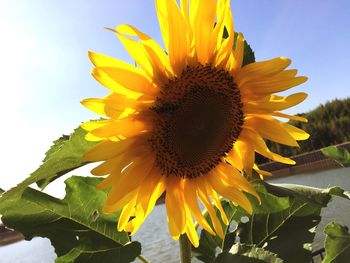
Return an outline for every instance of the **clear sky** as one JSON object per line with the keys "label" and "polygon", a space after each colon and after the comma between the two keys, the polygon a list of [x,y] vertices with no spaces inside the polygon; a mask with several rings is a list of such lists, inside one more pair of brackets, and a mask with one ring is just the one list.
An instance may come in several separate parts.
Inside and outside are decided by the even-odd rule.
{"label": "clear sky", "polygon": [[[0,60],[0,85],[2,98],[0,105],[3,123],[0,130],[0,134],[2,141],[0,187],[7,188],[14,185],[24,178],[39,165],[51,142],[63,133],[70,133],[80,122],[97,117],[80,105],[79,101],[87,97],[97,97],[105,95],[107,91],[90,76],[91,65],[87,57],[87,51],[92,50],[132,62],[114,34],[101,28],[115,26],[122,23],[132,24],[150,35],[159,42],[161,39],[153,0],[59,0],[0,0]],[[288,113],[296,113],[311,110],[319,104],[335,98],[344,98],[350,95],[350,71],[348,66],[350,55],[350,0],[233,0],[231,4],[234,17],[236,31],[242,31],[255,51],[257,61],[280,56],[290,57],[293,61],[292,68],[297,68],[300,75],[309,76],[309,81],[292,91],[304,91],[310,94],[308,100]]]}

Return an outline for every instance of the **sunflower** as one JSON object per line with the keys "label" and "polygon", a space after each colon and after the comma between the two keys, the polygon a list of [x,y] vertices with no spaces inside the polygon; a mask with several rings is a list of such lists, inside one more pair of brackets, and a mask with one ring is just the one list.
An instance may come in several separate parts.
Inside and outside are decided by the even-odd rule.
{"label": "sunflower", "polygon": [[[130,25],[121,25],[113,30],[135,62],[137,66],[97,53],[89,52],[89,56],[95,67],[91,72],[94,78],[111,91],[105,98],[92,98],[83,100],[82,105],[106,118],[101,120],[87,122],[81,125],[87,131],[86,140],[100,142],[83,157],[89,162],[102,162],[90,172],[97,176],[107,176],[97,187],[101,189],[108,189],[108,197],[104,206],[104,212],[112,212],[122,209],[117,228],[134,234],[154,207],[160,196],[164,193],[169,231],[174,240],[184,233],[196,248],[199,244],[194,222],[213,235],[225,236],[215,208],[219,210],[222,223],[229,223],[220,201],[221,196],[252,214],[252,207],[244,192],[251,194],[259,200],[258,194],[246,178],[254,170],[261,175],[269,175],[266,171],[261,171],[255,163],[255,152],[276,161],[288,164],[294,164],[293,160],[269,151],[265,139],[292,146],[298,146],[297,140],[307,139],[309,135],[303,131],[279,120],[283,118],[305,121],[302,117],[288,115],[280,112],[303,101],[308,96],[304,93],[297,93],[286,97],[274,94],[305,82],[308,78],[296,75],[296,70],[285,70],[292,63],[289,59],[281,57],[242,66],[244,54],[244,39],[242,34],[235,36],[229,0],[181,0],[179,4],[174,0],[155,0],[156,8],[165,49],[147,35]],[[210,225],[203,215],[200,207],[205,207],[212,221]],[[224,31],[227,37],[223,38]]]}

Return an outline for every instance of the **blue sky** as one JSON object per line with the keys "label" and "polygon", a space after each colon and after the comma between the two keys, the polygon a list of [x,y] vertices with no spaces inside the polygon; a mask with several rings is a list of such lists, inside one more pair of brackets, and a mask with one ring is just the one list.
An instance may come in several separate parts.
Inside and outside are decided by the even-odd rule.
{"label": "blue sky", "polygon": [[[97,117],[79,105],[79,101],[87,97],[97,97],[105,95],[107,91],[90,76],[91,65],[87,57],[87,51],[92,50],[132,62],[114,34],[102,28],[113,27],[122,23],[129,23],[146,32],[159,42],[161,41],[153,0],[89,0],[63,0],[59,1],[37,0],[2,0],[0,15],[1,49],[0,82],[3,97],[0,107],[5,122],[0,132],[3,142],[2,161],[5,165],[1,177],[6,176],[5,188],[24,178],[39,165],[44,153],[54,139],[65,133],[70,133],[80,122]],[[293,61],[292,68],[297,68],[300,75],[309,76],[309,81],[292,91],[304,91],[310,94],[307,101],[288,112],[295,113],[311,110],[319,104],[335,98],[343,98],[350,95],[349,89],[350,85],[348,61],[350,57],[350,0],[236,0],[231,2],[236,30],[242,32],[255,51],[257,60],[263,60],[279,56],[290,57]]]}

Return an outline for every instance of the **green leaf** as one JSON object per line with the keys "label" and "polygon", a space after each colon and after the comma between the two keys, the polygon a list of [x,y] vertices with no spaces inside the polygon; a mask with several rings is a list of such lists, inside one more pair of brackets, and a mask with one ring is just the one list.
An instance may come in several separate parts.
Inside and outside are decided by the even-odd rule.
{"label": "green leaf", "polygon": [[302,185],[290,184],[269,184],[265,182],[262,182],[269,192],[274,194],[277,196],[295,196],[307,202],[322,206],[322,207],[326,207],[330,200],[331,200],[332,196],[336,196],[344,198],[350,200],[350,194],[337,186],[331,187],[324,189],[306,186]]}
{"label": "green leaf", "polygon": [[108,245],[108,241],[97,238],[88,237],[86,240],[82,240],[81,244],[73,249],[68,253],[60,257],[55,260],[56,263],[65,263],[69,262],[80,263],[97,263],[102,262],[106,263],[125,262],[132,262],[135,258],[141,251],[141,247],[139,242],[133,242],[126,244],[123,246],[117,246],[111,240]]}
{"label": "green leaf", "polygon": [[321,149],[322,153],[326,156],[340,164],[341,166],[346,167],[350,167],[350,153],[344,148],[338,148],[335,146],[331,146]]}
{"label": "green leaf", "polygon": [[[335,196],[349,199],[349,194],[339,187],[333,187],[326,189],[321,189],[298,185],[275,185],[269,184],[263,181],[253,183],[262,200],[261,206],[253,196],[247,195],[251,202],[253,207],[253,214],[249,215],[241,208],[232,206],[229,202],[223,200],[223,206],[230,220],[236,226],[232,231],[223,225],[223,228],[226,233],[224,241],[216,236],[212,236],[204,230],[201,231],[200,240],[200,245],[197,249],[193,248],[193,255],[204,262],[213,262],[217,251],[228,252],[236,243],[238,239],[240,244],[253,245],[277,254],[280,258],[286,262],[294,263],[299,262],[311,262],[311,256],[312,244],[315,234],[315,229],[320,221],[320,213],[322,208],[327,206],[328,202]],[[247,222],[241,220],[244,216],[250,220]],[[208,218],[208,214],[204,215]],[[291,242],[294,246],[290,246]]]}
{"label": "green leaf", "polygon": [[85,139],[86,131],[79,127],[69,136],[64,135],[60,138],[54,142],[50,149],[46,152],[46,156],[40,168],[35,171],[31,176],[38,184],[42,188],[46,187],[49,183],[63,175],[88,163],[82,158],[82,157],[85,152],[93,147],[97,142],[90,142]]}
{"label": "green leaf", "polygon": [[259,195],[261,200],[261,205],[256,198],[250,195],[248,195],[248,197],[253,207],[253,210],[254,214],[260,214],[280,212],[280,211],[284,210],[290,206],[288,198],[284,198],[278,197],[272,194],[267,191],[266,187],[259,182],[257,182],[252,184]]}
{"label": "green leaf", "polygon": [[86,133],[83,129],[79,127],[70,136],[64,135],[59,139],[54,142],[54,143],[47,153],[42,165],[26,179],[18,185],[3,194],[2,200],[16,196],[19,197],[27,186],[33,183],[37,183],[42,188],[43,188],[52,181],[69,172],[86,164],[82,157],[85,151],[93,147],[97,143],[86,141],[84,137]]}
{"label": "green leaf", "polygon": [[[239,232],[240,242],[248,244],[255,244],[279,255],[279,257],[287,262],[293,263],[302,262],[311,262],[311,256],[312,244],[315,234],[315,229],[321,220],[320,213],[322,208],[325,207],[334,195],[345,198],[349,198],[340,187],[333,187],[326,189],[321,189],[298,185],[270,185],[263,183],[269,191],[274,190],[273,192],[285,197],[289,196],[290,207],[280,212],[261,214],[260,215],[254,214],[250,217],[250,221],[246,224],[240,224]],[[290,247],[288,244],[294,244]]]}
{"label": "green leaf", "polygon": [[236,244],[228,251],[226,251],[218,255],[214,262],[215,263],[229,263],[233,262],[238,263],[283,263],[283,260],[277,257],[277,255],[266,250],[262,248],[259,248],[255,246],[251,246],[242,244]]}
{"label": "green leaf", "polygon": [[[302,201],[297,198],[290,198],[291,206],[281,212],[260,214],[254,214],[249,218],[250,220],[245,224],[240,224],[237,234],[240,238],[240,242],[247,244],[255,244],[279,255],[279,257],[288,262],[311,262],[311,246],[315,233],[315,228],[320,222],[320,215],[321,208]],[[289,246],[288,244],[293,244],[293,246]]]}
{"label": "green leaf", "polygon": [[[232,246],[235,240],[236,236],[236,232],[229,232],[223,241],[219,236],[213,236],[206,231],[202,229],[200,236],[200,244],[198,248],[192,247],[193,255],[204,262],[212,262],[215,258],[217,247],[222,251],[228,249]],[[263,185],[259,184],[254,185],[262,201],[261,206],[254,196],[248,196],[252,204],[254,212],[257,214],[264,213],[267,211],[273,212],[277,212],[285,209],[289,207],[289,203],[288,198],[281,198],[274,196],[266,191]],[[229,201],[223,200],[222,203],[224,209],[229,220],[233,226],[241,223],[242,218],[248,216],[248,215],[242,208],[233,206]],[[222,226],[224,233],[227,232],[229,227],[227,226],[221,221]],[[211,222],[209,215],[206,212],[205,216],[208,221]],[[220,218],[219,212],[217,211],[218,218]]]}
{"label": "green leaf", "polygon": [[96,185],[101,182],[101,178],[83,177],[76,177],[75,176],[66,180],[66,196],[61,200],[36,190],[27,187],[20,198],[16,196],[4,200],[0,198],[0,214],[2,214],[2,220],[5,225],[22,233],[28,241],[35,236],[46,237],[50,239],[53,246],[58,257],[57,262],[114,262],[118,259],[122,262],[129,262],[139,255],[141,250],[140,244],[136,242],[129,243],[129,238],[127,232],[118,232],[116,228],[119,213],[106,215],[102,213],[102,205],[105,201],[107,197],[107,193],[96,189]]}
{"label": "green leaf", "polygon": [[326,256],[322,262],[325,263],[345,263],[349,262],[350,256],[350,235],[347,227],[342,226],[334,222],[330,222],[326,227],[324,231],[326,235],[325,246]]}
{"label": "green leaf", "polygon": [[244,56],[242,64],[242,67],[248,64],[256,62],[255,61],[255,55],[251,47],[246,40],[244,43]]}

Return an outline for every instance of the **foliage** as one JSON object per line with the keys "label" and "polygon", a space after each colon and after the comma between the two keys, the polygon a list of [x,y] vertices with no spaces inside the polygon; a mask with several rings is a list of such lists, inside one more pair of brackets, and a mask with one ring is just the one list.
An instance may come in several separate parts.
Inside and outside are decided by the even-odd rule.
{"label": "foliage", "polygon": [[75,169],[87,164],[87,162],[83,160],[83,153],[95,145],[95,143],[86,141],[84,137],[86,133],[82,128],[78,127],[74,131],[70,136],[64,135],[53,143],[50,149],[46,153],[46,155],[42,165],[27,178],[14,188],[4,193],[0,200],[4,200],[8,197],[13,198],[13,195],[20,196],[27,186],[36,182],[42,189],[48,184],[61,176]]}
{"label": "foliage", "polygon": [[244,66],[251,63],[255,62],[255,55],[252,49],[248,43],[246,42],[248,41],[244,41],[244,56],[242,64],[242,66]]}
{"label": "foliage", "polygon": [[[318,107],[310,112],[299,114],[298,115],[308,119],[308,123],[304,123],[296,121],[289,121],[289,123],[308,132],[311,136],[308,140],[299,142],[301,148],[281,145],[273,142],[268,141],[267,143],[271,150],[284,156],[291,156],[320,149],[332,145],[334,145],[350,141],[350,97],[342,100],[336,99]],[[258,154],[257,158],[257,162],[262,163],[269,161]]]}
{"label": "foliage", "polygon": [[[228,239],[224,240],[217,236],[212,236],[206,231],[201,231],[200,238],[200,244],[198,248],[193,248],[194,255],[199,259],[206,263],[212,262],[215,258],[216,253],[216,248],[223,250],[230,247],[227,243],[235,239],[235,232],[238,228],[236,227],[232,234],[228,236]],[[261,207],[258,202],[255,198],[251,197],[250,199],[252,203],[255,210],[254,213],[258,214],[264,211],[277,212],[289,208],[289,202],[288,198],[280,198],[270,194],[266,190],[261,184],[256,184],[256,189],[259,194],[262,201]],[[241,222],[243,217],[249,216],[242,208],[233,206],[230,202],[223,200],[222,203],[223,207],[232,226],[238,226]],[[228,226],[222,223],[222,227],[224,232],[228,232]],[[210,223],[210,218],[208,214],[206,214],[206,218]]]}
{"label": "foliage", "polygon": [[[349,194],[345,192],[339,187],[333,187],[326,189],[320,189],[297,185],[271,185],[264,182],[259,182],[254,184],[261,198],[261,206],[252,195],[249,198],[253,205],[254,211],[252,215],[247,214],[243,209],[231,205],[226,201],[222,201],[225,211],[227,211],[232,225],[235,226],[231,230],[222,223],[223,228],[226,234],[224,239],[212,236],[204,230],[201,231],[200,240],[200,246],[197,248],[193,248],[193,255],[204,262],[229,262],[229,260],[238,259],[243,260],[243,256],[233,255],[232,251],[237,245],[251,246],[262,249],[268,254],[277,254],[279,259],[272,258],[275,260],[282,260],[289,263],[306,262],[311,262],[311,247],[315,233],[315,229],[321,220],[320,213],[322,208],[326,207],[332,196],[337,196],[349,199]],[[237,262],[282,262],[280,261],[269,261],[269,259],[257,259],[256,258]],[[216,256],[218,248],[221,253],[218,258]],[[210,221],[207,213],[206,215],[208,221]],[[242,220],[245,217],[250,220]]]}
{"label": "foliage", "polygon": [[350,154],[346,149],[342,148],[338,148],[334,146],[330,146],[325,148],[324,148],[321,150],[323,154],[330,158],[334,160],[342,166],[345,167],[349,167],[350,165]]}
{"label": "foliage", "polygon": [[[244,66],[251,63],[255,62],[255,56],[254,52],[251,47],[245,39],[244,42],[244,55],[243,59],[242,66]],[[238,34],[236,31],[234,34],[234,42],[233,49],[237,48],[236,47],[236,44],[238,36]],[[227,38],[228,36],[228,32],[226,28],[224,28],[223,37],[223,38]]]}
{"label": "foliage", "polygon": [[326,235],[325,246],[326,256],[323,262],[324,263],[349,262],[350,254],[350,235],[347,227],[342,226],[334,222],[330,222],[326,227],[324,231]]}
{"label": "foliage", "polygon": [[130,243],[126,232],[116,232],[116,224],[119,214],[106,215],[102,213],[101,207],[107,196],[106,192],[96,190],[96,186],[101,180],[96,178],[84,177],[72,177],[66,180],[66,195],[64,199],[60,200],[36,190],[27,187],[20,198],[13,196],[0,203],[0,213],[3,215],[2,220],[5,225],[19,231],[29,240],[36,236],[45,237],[49,238],[53,246],[58,257],[56,262],[115,262],[116,257],[121,262],[129,262],[135,259],[141,252],[141,245],[137,242]]}
{"label": "foliage", "polygon": [[262,248],[256,247],[254,244],[253,246],[249,245],[235,244],[229,251],[221,252],[215,260],[214,263],[228,263],[232,262],[245,263],[264,263],[262,262],[271,263],[283,263],[283,260],[279,259],[276,254],[274,254]]}

